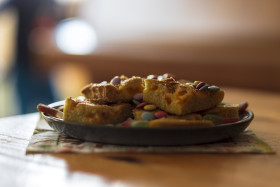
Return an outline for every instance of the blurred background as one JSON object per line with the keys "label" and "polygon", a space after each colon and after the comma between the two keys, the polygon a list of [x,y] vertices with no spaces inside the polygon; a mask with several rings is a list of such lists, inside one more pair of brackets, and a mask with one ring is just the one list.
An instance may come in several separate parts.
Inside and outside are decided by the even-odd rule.
{"label": "blurred background", "polygon": [[155,74],[171,73],[180,78],[205,81],[209,83],[227,87],[238,87],[246,89],[255,89],[274,92],[280,92],[280,20],[280,0],[214,0],[210,1],[200,0],[143,0],[139,1],[119,0],[0,0],[0,117],[31,112],[35,112],[37,103],[43,103],[47,104],[70,96],[74,97],[80,95],[80,89],[90,82],[100,82],[122,74],[144,76]]}

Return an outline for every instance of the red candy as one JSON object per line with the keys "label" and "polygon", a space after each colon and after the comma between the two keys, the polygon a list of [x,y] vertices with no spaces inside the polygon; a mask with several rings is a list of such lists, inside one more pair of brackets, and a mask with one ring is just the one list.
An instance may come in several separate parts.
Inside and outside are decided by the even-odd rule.
{"label": "red candy", "polygon": [[163,111],[159,111],[155,113],[154,112],[154,116],[159,119],[160,118],[166,117],[167,115],[167,113]]}
{"label": "red candy", "polygon": [[130,127],[132,122],[135,120],[127,120],[121,123],[123,127]]}
{"label": "red candy", "polygon": [[138,109],[140,109],[144,107],[144,106],[148,104],[149,103],[143,102],[139,104],[135,107]]}
{"label": "red candy", "polygon": [[248,107],[248,103],[246,102],[243,102],[239,103],[239,113],[243,113],[247,108]]}
{"label": "red candy", "polygon": [[196,86],[196,90],[197,88],[198,90],[207,84],[205,82],[201,82]]}
{"label": "red candy", "polygon": [[60,111],[54,108],[52,108],[46,105],[42,104],[38,104],[37,108],[38,110],[39,111],[50,115],[55,117],[62,118],[63,118],[63,113]]}

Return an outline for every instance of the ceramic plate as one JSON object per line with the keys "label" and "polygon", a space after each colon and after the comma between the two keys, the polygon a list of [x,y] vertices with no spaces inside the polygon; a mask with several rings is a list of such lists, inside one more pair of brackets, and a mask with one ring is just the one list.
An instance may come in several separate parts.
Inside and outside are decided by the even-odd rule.
{"label": "ceramic plate", "polygon": [[[254,114],[249,110],[247,110],[240,115],[240,121],[209,127],[166,128],[145,128],[109,126],[86,124],[81,124],[73,122],[69,122],[62,119],[43,114],[43,117],[52,128],[71,137],[87,141],[92,141],[92,142],[109,144],[128,145],[157,146],[187,145],[210,143],[220,141],[229,138],[237,136],[247,128],[254,117]],[[65,101],[61,101],[48,105],[51,107],[57,108],[63,105]]]}

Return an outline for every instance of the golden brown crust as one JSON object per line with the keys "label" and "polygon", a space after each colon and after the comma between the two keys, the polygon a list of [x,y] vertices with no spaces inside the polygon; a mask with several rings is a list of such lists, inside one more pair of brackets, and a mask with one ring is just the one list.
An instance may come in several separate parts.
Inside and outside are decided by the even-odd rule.
{"label": "golden brown crust", "polygon": [[71,98],[66,98],[65,103],[63,115],[63,119],[66,121],[69,121],[90,124],[95,124],[99,125],[106,124],[115,124],[124,121],[128,118],[132,116],[132,106],[129,104],[125,103],[110,105],[98,105],[90,103],[86,101],[81,102],[77,101],[75,101]]}
{"label": "golden brown crust", "polygon": [[131,101],[133,97],[136,93],[142,93],[142,92],[144,88],[144,83],[142,78],[140,77],[133,77],[126,79],[121,77],[122,81],[121,84],[117,85],[113,85],[109,83],[105,84],[94,84],[92,83],[85,86],[81,91],[82,94],[88,99],[92,99],[99,102],[106,102],[111,103],[126,102]]}
{"label": "golden brown crust", "polygon": [[200,111],[215,107],[217,105],[223,100],[224,95],[224,91],[221,90],[217,91],[200,91],[186,84],[177,82],[173,78],[169,78],[161,81],[153,79],[145,79],[145,88],[143,91],[144,96],[143,99],[146,102],[151,103],[164,110],[167,112],[178,115],[183,115]]}
{"label": "golden brown crust", "polygon": [[122,122],[126,120],[130,117],[134,117],[134,120],[144,120],[142,117],[143,112],[146,112],[146,108],[142,109],[133,109],[131,105],[126,103],[132,101],[134,95],[143,92],[143,101],[157,106],[157,109],[153,109],[148,111],[154,114],[160,110],[167,112],[162,118],[149,121],[149,127],[178,127],[201,126],[214,126],[213,122],[209,120],[203,120],[203,115],[211,114],[226,118],[233,118],[238,117],[238,105],[229,105],[225,106],[219,105],[223,99],[224,95],[224,91],[216,87],[215,89],[206,86],[206,89],[196,89],[190,81],[184,80],[176,81],[172,78],[165,78],[160,80],[154,79],[146,79],[134,76],[130,78],[123,76],[118,77],[116,84],[116,79],[112,79],[111,83],[89,84],[84,87],[81,91],[86,99],[82,101],[67,98],[64,110],[64,114],[63,118],[68,121],[72,121],[81,123],[96,124],[114,124]]}

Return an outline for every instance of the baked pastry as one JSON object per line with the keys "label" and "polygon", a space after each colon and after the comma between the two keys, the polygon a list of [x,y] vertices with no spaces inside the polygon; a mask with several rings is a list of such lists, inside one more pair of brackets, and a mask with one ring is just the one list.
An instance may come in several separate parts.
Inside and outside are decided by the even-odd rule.
{"label": "baked pastry", "polygon": [[138,93],[142,93],[142,92],[144,88],[144,83],[142,78],[134,76],[128,79],[125,75],[120,77],[116,77],[112,79],[110,83],[105,82],[97,84],[93,83],[86,85],[81,91],[81,92],[86,98],[96,102],[105,103],[113,103],[128,102],[132,100],[133,96],[134,95]]}
{"label": "baked pastry", "polygon": [[66,98],[63,110],[58,110],[45,105],[39,104],[37,109],[40,111],[56,117],[62,118],[66,121],[88,124],[104,125],[108,124],[112,125],[130,127],[176,127],[199,126],[211,126],[239,121],[239,114],[246,110],[248,103],[244,102],[240,104],[233,104],[221,103],[225,92],[216,86],[210,86],[203,82],[197,81],[180,80],[176,81],[173,74],[165,74],[161,76],[149,75],[146,79],[135,76],[129,78],[125,76],[117,76],[112,79],[110,83],[104,82],[97,84],[92,83],[85,86],[81,91],[84,96],[75,98]]}
{"label": "baked pastry", "polygon": [[222,101],[224,96],[224,92],[219,88],[215,86],[208,86],[204,82],[186,83],[181,83],[171,78],[161,80],[151,79],[145,79],[145,88],[143,91],[143,100],[148,103],[154,104],[161,109],[169,113],[177,115],[184,115],[212,108],[218,105]]}
{"label": "baked pastry", "polygon": [[74,99],[70,98],[66,98],[63,113],[63,118],[65,121],[69,121],[81,123],[91,124],[95,124],[99,125],[104,124],[114,124],[119,123],[126,120],[127,118],[132,117],[132,107],[131,105],[127,103],[123,103],[110,105],[99,105],[91,103],[85,100],[86,101],[75,101]]}

